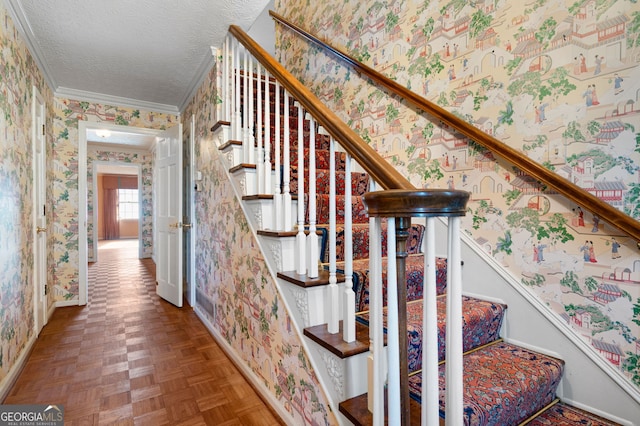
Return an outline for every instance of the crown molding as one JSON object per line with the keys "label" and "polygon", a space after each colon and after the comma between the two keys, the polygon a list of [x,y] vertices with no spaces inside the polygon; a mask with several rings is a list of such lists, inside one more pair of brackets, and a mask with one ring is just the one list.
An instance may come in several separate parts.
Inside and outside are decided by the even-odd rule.
{"label": "crown molding", "polygon": [[20,0],[4,0],[5,5],[14,24],[18,32],[22,35],[30,53],[42,73],[46,83],[53,92],[57,86],[57,85],[45,61],[41,50],[38,45],[30,24],[23,10]]}
{"label": "crown molding", "polygon": [[214,49],[215,48],[211,47],[210,54],[207,54],[204,58],[197,70],[194,77],[190,83],[187,92],[180,105],[179,110],[181,112],[185,111],[184,110],[195,96],[197,91],[200,87],[208,73],[215,63],[215,58]]}
{"label": "crown molding", "polygon": [[169,114],[180,115],[180,111],[176,106],[138,100],[130,98],[116,96],[99,93],[80,90],[64,87],[58,87],[54,92],[54,96],[62,98],[67,98],[109,105],[128,107],[143,110]]}

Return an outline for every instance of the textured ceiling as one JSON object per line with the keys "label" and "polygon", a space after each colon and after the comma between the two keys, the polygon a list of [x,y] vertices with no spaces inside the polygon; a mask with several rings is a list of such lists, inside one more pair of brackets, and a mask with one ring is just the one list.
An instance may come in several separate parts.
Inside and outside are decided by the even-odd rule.
{"label": "textured ceiling", "polygon": [[211,46],[220,47],[230,25],[235,24],[247,30],[269,3],[268,0],[5,0],[9,10],[26,39],[32,54],[41,67],[51,88],[59,95],[77,95],[94,100],[116,98],[137,102],[154,104],[158,109],[178,112],[186,103],[212,61]]}

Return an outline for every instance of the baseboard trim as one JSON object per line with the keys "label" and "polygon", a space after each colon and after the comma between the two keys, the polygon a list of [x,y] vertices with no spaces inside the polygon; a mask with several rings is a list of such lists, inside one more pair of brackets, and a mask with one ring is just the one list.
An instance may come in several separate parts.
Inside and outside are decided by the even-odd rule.
{"label": "baseboard trim", "polygon": [[8,373],[0,382],[0,400],[3,403],[27,362],[28,358],[31,353],[37,339],[37,336],[33,335],[11,369],[10,369]]}
{"label": "baseboard trim", "polygon": [[624,419],[615,416],[609,413],[606,413],[602,411],[578,402],[574,401],[570,399],[565,398],[560,400],[567,404],[577,408],[591,413],[614,422],[618,423],[623,426],[634,426],[634,423]]}
{"label": "baseboard trim", "polygon": [[193,309],[197,316],[205,326],[216,342],[230,359],[235,366],[264,401],[268,404],[270,408],[279,419],[286,424],[291,426],[295,426],[290,415],[265,387],[262,381],[257,378],[253,372],[226,341],[210,323],[206,317],[196,305]]}
{"label": "baseboard trim", "polygon": [[72,300],[65,301],[67,300],[60,301],[56,301],[54,305],[55,308],[62,307],[76,306],[80,306],[79,303],[80,302],[76,299]]}

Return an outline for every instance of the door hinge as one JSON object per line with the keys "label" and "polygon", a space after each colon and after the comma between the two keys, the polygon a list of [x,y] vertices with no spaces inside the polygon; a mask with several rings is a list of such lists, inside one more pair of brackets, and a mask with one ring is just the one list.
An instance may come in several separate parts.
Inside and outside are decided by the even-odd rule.
{"label": "door hinge", "polygon": [[45,126],[43,123],[42,128],[42,135],[45,136]]}
{"label": "door hinge", "polygon": [[44,295],[48,295],[49,291],[49,286],[45,284],[44,289]]}

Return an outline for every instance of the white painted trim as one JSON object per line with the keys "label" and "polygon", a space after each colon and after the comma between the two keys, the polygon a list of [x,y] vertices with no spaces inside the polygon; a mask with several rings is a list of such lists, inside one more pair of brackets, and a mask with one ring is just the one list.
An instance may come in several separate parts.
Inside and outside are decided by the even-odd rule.
{"label": "white painted trim", "polygon": [[99,93],[86,91],[65,87],[54,87],[54,96],[65,99],[71,99],[92,102],[107,105],[114,105],[161,113],[180,115],[180,112],[177,106],[145,101]]}
{"label": "white painted trim", "polygon": [[86,130],[88,126],[86,122],[80,121],[78,125],[78,228],[78,263],[78,281],[79,285],[78,292],[78,305],[86,305],[87,301],[88,260],[87,239],[87,149]]}
{"label": "white painted trim", "polygon": [[99,143],[88,141],[87,144],[87,148],[88,152],[104,151],[108,151],[110,152],[114,151],[121,152],[129,154],[134,154],[151,155],[151,151],[144,149],[133,149],[125,145],[118,145],[106,143]]}
{"label": "white painted trim", "polygon": [[74,306],[78,306],[82,305],[77,301],[79,300],[63,300],[59,301],[56,301],[54,305],[55,307],[56,308]]}
{"label": "white painted trim", "polygon": [[37,339],[36,335],[32,335],[14,364],[5,377],[0,382],[0,402],[3,402],[8,395],[15,382],[22,371]]}
{"label": "white painted trim", "polygon": [[587,406],[576,401],[575,401],[566,398],[562,400],[567,404],[596,415],[612,421],[624,426],[636,426],[633,422],[629,421],[608,413],[606,413],[592,407]]}
{"label": "white painted trim", "polygon": [[5,0],[5,4],[15,26],[18,31],[23,37],[28,49],[37,65],[41,71],[46,82],[50,89],[54,90],[57,85],[50,70],[49,69],[35,37],[25,13],[22,7],[20,0]]}
{"label": "white painted trim", "polygon": [[189,141],[189,148],[190,152],[189,159],[191,163],[189,168],[190,172],[190,176],[186,177],[189,181],[190,195],[189,217],[191,225],[190,234],[190,249],[189,285],[190,287],[189,292],[190,298],[189,303],[192,307],[196,305],[196,272],[195,252],[197,232],[196,198],[195,183],[196,185],[195,136],[195,115],[191,115]]}
{"label": "white painted trim", "polygon": [[239,369],[244,377],[251,383],[253,387],[268,404],[287,425],[296,426],[290,414],[284,409],[282,405],[265,386],[263,380],[256,376],[254,372],[248,367],[246,361],[239,357],[237,353],[209,322],[204,314],[200,310],[197,305],[193,310],[213,337],[216,342],[225,353],[232,361],[235,366]]}

